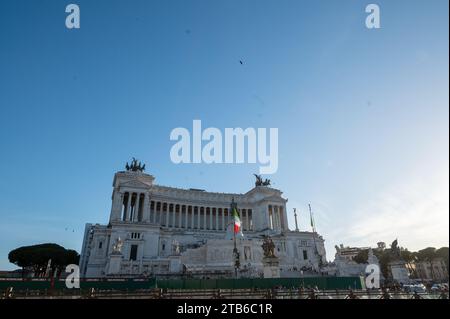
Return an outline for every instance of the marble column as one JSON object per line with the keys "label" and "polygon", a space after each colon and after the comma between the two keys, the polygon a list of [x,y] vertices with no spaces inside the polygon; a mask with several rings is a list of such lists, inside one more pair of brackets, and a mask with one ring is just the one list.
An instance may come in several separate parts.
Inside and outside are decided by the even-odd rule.
{"label": "marble column", "polygon": [[140,207],[140,193],[137,193],[135,203],[135,207],[134,211],[133,222],[137,222],[138,220],[139,211]]}
{"label": "marble column", "polygon": [[171,219],[170,210],[170,204],[168,203],[166,203],[166,209],[165,222],[166,227],[169,227],[170,223],[170,217]]}
{"label": "marble column", "polygon": [[194,208],[193,213],[193,227],[191,228],[195,229],[198,228],[199,220],[199,208],[198,205],[196,211]]}
{"label": "marble column", "polygon": [[184,217],[182,208],[183,206],[181,203],[179,206],[179,228],[183,228],[183,222],[185,219],[185,217]]}
{"label": "marble column", "polygon": [[223,209],[221,209],[222,215],[221,213],[222,217],[221,215],[222,223],[222,230],[226,230],[227,228],[225,225],[225,215],[223,211]]}
{"label": "marble column", "polygon": [[279,216],[280,230],[283,230],[283,221],[282,208],[280,205],[278,209],[279,213],[278,214]]}
{"label": "marble column", "polygon": [[249,215],[249,211],[250,210],[246,209],[246,224],[247,230],[250,230]]}
{"label": "marble column", "polygon": [[210,209],[209,218],[209,229],[213,230],[215,229],[214,226],[214,216],[213,211],[214,210]]}
{"label": "marble column", "polygon": [[288,223],[287,216],[286,207],[284,206],[282,206],[283,210],[282,216],[283,216],[284,225],[284,229],[287,230],[288,230]]}
{"label": "marble column", "polygon": [[179,207],[179,228],[183,228],[183,220],[184,218],[182,210],[182,204],[180,204]]}
{"label": "marble column", "polygon": [[[230,222],[230,213],[228,210],[226,211],[227,213],[225,220],[226,225],[225,226],[226,228],[224,229],[227,229],[228,225]],[[222,210],[225,215],[225,209],[222,209]]]}
{"label": "marble column", "polygon": [[278,206],[274,205],[276,206],[273,206],[273,210],[272,215],[274,217],[272,217],[274,221],[274,229],[277,230],[278,230],[279,227],[278,222]]}
{"label": "marble column", "polygon": [[159,212],[160,216],[160,224],[161,226],[165,225],[166,217],[164,213],[164,202],[160,202],[160,208]]}
{"label": "marble column", "polygon": [[[154,209],[155,215],[155,223],[159,225],[161,224],[161,219],[160,212],[158,210],[158,203],[156,200],[155,203]],[[161,210],[161,205],[160,208]]]}
{"label": "marble column", "polygon": [[172,228],[177,228],[177,220],[176,205],[177,204],[173,203],[172,209],[173,213],[172,212],[173,217],[172,224]]}
{"label": "marble column", "polygon": [[219,230],[219,226],[218,221],[219,220],[218,217],[218,213],[216,210],[215,214],[214,219],[215,217],[215,225],[214,230]]}
{"label": "marble column", "polygon": [[278,230],[281,230],[281,220],[280,216],[281,218],[280,206],[277,206],[277,210],[278,226]]}
{"label": "marble column", "polygon": [[127,209],[125,219],[125,221],[128,221],[130,216],[131,210],[132,193],[130,192],[128,192],[129,196],[128,194],[127,205]]}
{"label": "marble column", "polygon": [[118,212],[118,217],[117,219],[119,222],[122,218],[123,203],[124,199],[124,193],[119,193],[120,200],[120,204],[119,206],[120,208]]}
{"label": "marble column", "polygon": [[207,230],[207,211],[206,207],[203,207],[203,229],[206,230]]}
{"label": "marble column", "polygon": [[125,201],[125,196],[126,192],[123,193],[123,194],[121,210],[120,211],[120,220],[123,221],[127,220],[126,210],[128,206],[128,197],[126,203]]}
{"label": "marble column", "polygon": [[177,227],[176,220],[176,204],[173,203],[172,206],[172,228],[176,228]]}
{"label": "marble column", "polygon": [[169,203],[167,203],[167,227],[168,227],[172,228],[173,224],[172,223],[172,210],[169,208],[171,208],[171,204]]}
{"label": "marble column", "polygon": [[156,201],[153,201],[153,210],[151,210],[151,200],[150,202],[151,217],[151,221],[153,224],[156,223]]}
{"label": "marble column", "polygon": [[114,189],[112,198],[112,202],[110,216],[110,221],[115,221],[120,220],[120,217],[122,205],[120,201],[121,197],[121,193]]}
{"label": "marble column", "polygon": [[243,216],[243,212],[242,209],[238,209],[239,217],[241,221],[241,227],[242,231],[246,230],[245,227],[246,227],[245,225],[245,221]]}
{"label": "marble column", "polygon": [[280,230],[284,230],[285,229],[283,212],[283,207],[281,206],[279,206],[279,214],[280,226]]}
{"label": "marble column", "polygon": [[144,193],[143,210],[143,221],[147,223],[150,222],[150,198],[148,193]]}
{"label": "marble column", "polygon": [[165,227],[168,227],[169,225],[169,205],[168,203],[164,203],[166,204],[165,221]]}
{"label": "marble column", "polygon": [[[182,223],[183,219],[182,212],[182,205],[180,204],[178,204],[178,228],[182,228]],[[175,210],[176,212],[176,208],[175,206]]]}

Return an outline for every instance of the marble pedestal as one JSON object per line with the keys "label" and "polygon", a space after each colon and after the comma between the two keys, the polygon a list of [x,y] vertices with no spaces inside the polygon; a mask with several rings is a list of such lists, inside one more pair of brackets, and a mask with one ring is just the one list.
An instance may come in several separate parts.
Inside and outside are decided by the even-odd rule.
{"label": "marble pedestal", "polygon": [[408,269],[407,269],[404,261],[394,261],[389,263],[389,265],[391,272],[393,280],[397,282],[402,284],[406,284],[410,283],[409,273]]}
{"label": "marble pedestal", "polygon": [[169,261],[169,271],[172,273],[178,273],[182,271],[182,267],[181,260],[180,256],[176,255],[178,256],[170,256],[168,257]]}
{"label": "marble pedestal", "polygon": [[264,278],[280,278],[279,258],[275,257],[264,257],[262,261],[263,265],[263,270]]}
{"label": "marble pedestal", "polygon": [[122,259],[122,255],[120,254],[113,254],[109,256],[111,257],[110,258],[107,273],[109,275],[119,274],[120,272]]}

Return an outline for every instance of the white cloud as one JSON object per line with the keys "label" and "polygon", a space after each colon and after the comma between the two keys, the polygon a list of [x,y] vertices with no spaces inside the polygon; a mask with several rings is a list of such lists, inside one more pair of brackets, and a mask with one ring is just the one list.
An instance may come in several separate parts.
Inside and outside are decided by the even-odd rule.
{"label": "white cloud", "polygon": [[331,240],[347,245],[364,246],[373,246],[379,241],[384,241],[388,244],[398,237],[400,246],[406,247],[411,250],[416,250],[431,246],[437,247],[448,246],[449,240],[449,199],[448,170],[428,176],[417,177],[411,180],[398,183],[394,186],[382,191],[369,202],[361,206],[357,211],[352,214],[346,229],[340,229],[332,234]]}

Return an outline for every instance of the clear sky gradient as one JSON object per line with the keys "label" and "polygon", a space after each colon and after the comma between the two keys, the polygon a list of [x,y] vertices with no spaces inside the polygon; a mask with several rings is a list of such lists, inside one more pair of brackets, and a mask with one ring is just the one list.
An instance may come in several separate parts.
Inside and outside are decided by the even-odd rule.
{"label": "clear sky gradient", "polygon": [[[0,6],[0,269],[14,269],[7,261],[8,251],[22,245],[52,242],[80,251],[85,222],[107,223],[110,211],[113,174],[133,155],[147,164],[147,170],[161,185],[224,192],[245,192],[252,188],[258,165],[200,164],[175,165],[170,160],[170,131],[178,126],[192,128],[192,120],[200,118],[204,127],[279,127],[279,170],[269,177],[287,198],[290,227],[294,227],[292,208],[299,209],[301,229],[309,229],[307,203],[311,203],[315,213],[317,229],[325,237],[328,259],[333,259],[335,244],[374,246],[377,241],[391,242],[398,237],[400,245],[415,250],[430,246],[447,246],[449,235],[449,65],[448,0],[416,1],[383,1],[189,0],[184,1],[42,0],[37,1],[3,0]],[[65,6],[70,3],[79,4],[81,11],[81,30],[68,30],[65,26]],[[381,10],[381,30],[370,30],[365,27],[365,5],[378,3]]]}

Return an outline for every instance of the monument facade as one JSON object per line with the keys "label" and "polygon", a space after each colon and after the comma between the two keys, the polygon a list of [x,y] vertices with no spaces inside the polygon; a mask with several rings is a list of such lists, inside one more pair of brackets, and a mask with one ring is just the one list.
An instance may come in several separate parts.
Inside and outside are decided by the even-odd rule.
{"label": "monument facade", "polygon": [[235,270],[233,220],[229,205],[234,201],[237,205],[240,217],[242,233],[236,238],[236,247],[239,252],[239,264],[238,277],[263,277],[264,273],[263,259],[264,255],[262,246],[266,237],[270,237],[273,242],[273,250],[277,258],[280,276],[285,277],[297,276],[302,269],[317,273],[321,264],[326,262],[326,258],[323,238],[318,234],[313,232],[293,231],[289,230],[286,208],[287,199],[283,198],[280,190],[270,187],[270,180],[263,181],[258,175],[255,187],[244,194],[222,193],[215,193],[197,189],[182,189],[157,185],[153,176],[145,173],[145,166],[133,159],[132,163],[126,165],[126,170],[115,173],[113,181],[112,202],[108,225],[86,224],[80,261],[80,273],[82,277],[92,277],[187,276],[207,278],[236,276]]}

